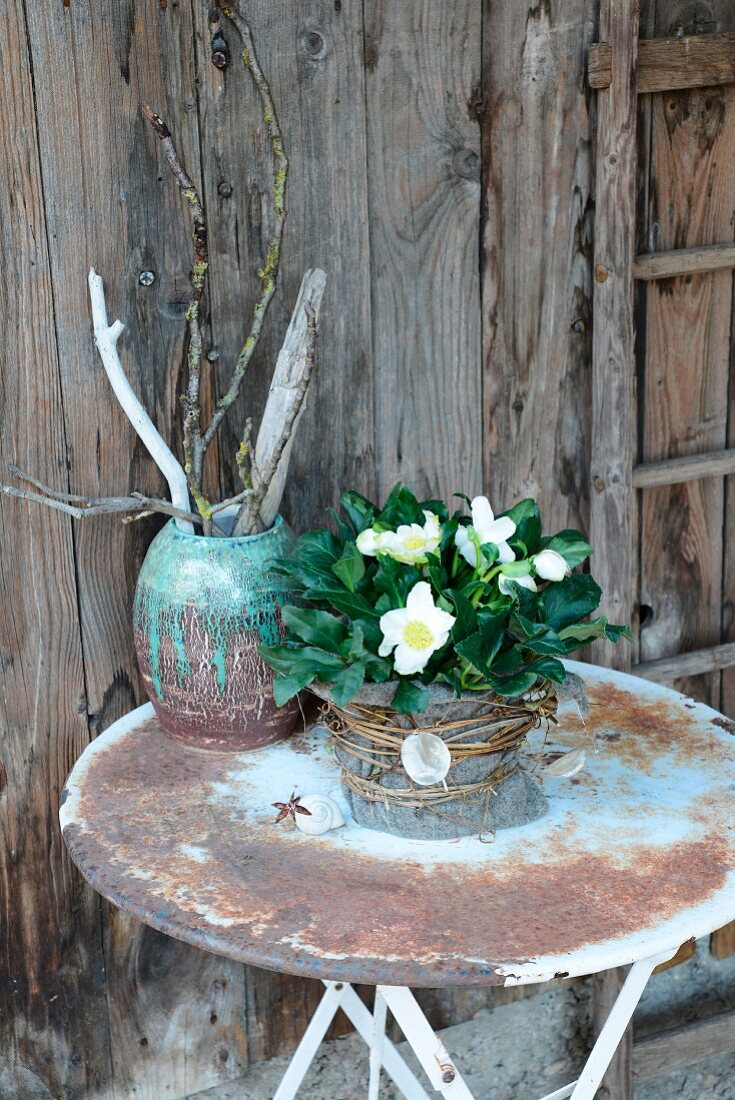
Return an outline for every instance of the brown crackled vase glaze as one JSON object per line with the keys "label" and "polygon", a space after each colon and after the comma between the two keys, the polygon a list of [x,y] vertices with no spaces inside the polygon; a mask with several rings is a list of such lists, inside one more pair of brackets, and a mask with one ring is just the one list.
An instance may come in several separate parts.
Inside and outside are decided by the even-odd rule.
{"label": "brown crackled vase glaze", "polygon": [[139,576],[134,599],[134,624],[136,652],[145,686],[161,725],[171,737],[190,746],[217,751],[246,752],[278,741],[290,735],[299,712],[298,701],[277,709],[272,696],[273,673],[257,654],[259,643],[277,644],[284,634],[279,607],[289,599],[287,580],[272,572],[270,562],[291,552],[296,536],[279,516],[272,528],[262,534],[240,537],[205,537],[181,531],[171,519],[151,543]]}

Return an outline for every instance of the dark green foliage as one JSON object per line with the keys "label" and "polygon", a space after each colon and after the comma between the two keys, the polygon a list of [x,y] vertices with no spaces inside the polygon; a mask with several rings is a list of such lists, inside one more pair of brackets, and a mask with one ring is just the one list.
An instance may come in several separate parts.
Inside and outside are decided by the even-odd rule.
{"label": "dark green foliage", "polygon": [[[557,582],[535,578],[536,592],[522,586],[523,579],[535,573],[533,557],[543,550],[556,551],[573,571],[593,552],[580,532],[569,530],[543,537],[540,513],[534,500],[522,500],[506,513],[517,527],[509,542],[517,560],[502,565],[498,547],[490,541],[480,547],[479,567],[470,565],[454,546],[457,527],[472,523],[460,510],[450,516],[443,501],[419,501],[403,484],[395,485],[382,509],[353,491],[341,498],[341,514],[331,513],[337,531],[312,531],[301,537],[291,557],[274,565],[289,578],[300,604],[282,609],[289,636],[281,646],[261,646],[260,654],[278,674],[273,694],[279,706],[312,682],[329,683],[337,705],[346,705],[366,682],[396,681],[392,705],[404,714],[425,710],[429,697],[426,685],[436,681],[448,684],[458,693],[491,689],[508,698],[530,691],[540,678],[563,681],[565,673],[561,659],[596,638],[618,639],[629,634],[629,628],[610,625],[604,616],[589,620],[599,604],[602,592],[591,576],[576,571]],[[379,619],[387,611],[405,607],[409,593],[422,580],[430,585],[435,605],[456,618],[447,643],[434,651],[421,672],[409,677],[395,673],[392,657],[378,654],[383,638]],[[370,528],[381,537],[406,525],[425,525],[427,511],[440,519],[439,546],[415,563],[405,563],[384,550],[377,554],[361,553],[355,540]]]}

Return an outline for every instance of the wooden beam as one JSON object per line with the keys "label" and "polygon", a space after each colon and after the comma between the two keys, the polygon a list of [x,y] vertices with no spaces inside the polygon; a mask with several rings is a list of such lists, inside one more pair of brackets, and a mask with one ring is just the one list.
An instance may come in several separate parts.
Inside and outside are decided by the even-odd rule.
{"label": "wooden beam", "polygon": [[634,1046],[634,1075],[636,1082],[656,1077],[735,1050],[735,1011],[729,1011],[709,1018],[666,1030],[637,1041]]}
{"label": "wooden beam", "polygon": [[[631,622],[633,607],[633,468],[635,449],[635,362],[633,309],[634,287],[633,271],[636,215],[636,47],[638,40],[638,8],[628,0],[609,0],[601,5],[601,29],[614,50],[617,61],[608,93],[599,99],[596,157],[596,210],[593,271],[594,275],[592,365],[591,484],[590,524],[593,546],[606,549],[597,559],[596,574],[605,595],[600,609],[613,622]],[[630,666],[630,650],[607,643],[595,643],[592,659],[612,667]]]}
{"label": "wooden beam", "polygon": [[653,973],[656,974],[677,966],[687,961],[696,954],[696,939],[691,939],[682,944],[674,956],[668,960],[660,964],[655,968]]}
{"label": "wooden beam", "polygon": [[[722,33],[644,40],[638,44],[638,94],[668,91],[735,83],[735,33]],[[616,57],[611,41],[601,41],[590,46],[588,62],[588,79],[591,87],[600,90],[611,86]]]}
{"label": "wooden beam", "polygon": [[[604,595],[601,611],[615,622],[631,622],[633,606],[633,534],[634,528],[632,472],[635,452],[635,361],[633,313],[636,206],[636,116],[637,112],[636,55],[639,25],[638,4],[625,0],[605,0],[600,8],[600,30],[616,57],[609,89],[598,101],[596,157],[596,208],[593,271],[594,276],[592,361],[591,486],[590,526],[593,544],[603,550],[596,570]],[[627,1028],[599,1091],[599,1096],[617,1100],[633,1100],[632,1029]],[[625,979],[625,969],[616,969],[593,976],[592,1009],[594,1030],[598,1035]],[[630,655],[625,648],[596,643],[592,659],[613,667],[629,667]]]}
{"label": "wooden beam", "polygon": [[735,473],[735,447],[696,455],[636,465],[633,470],[633,486],[639,489],[667,486],[714,476],[725,476]]}
{"label": "wooden beam", "polygon": [[713,956],[720,959],[730,957],[735,955],[735,922],[731,922],[713,933],[710,939],[710,951]]}
{"label": "wooden beam", "polygon": [[631,671],[636,675],[658,683],[668,684],[680,678],[718,671],[724,668],[735,666],[735,642],[733,642],[643,662],[632,667]]}
{"label": "wooden beam", "polygon": [[674,250],[658,253],[648,253],[637,256],[634,265],[634,276],[640,280],[655,280],[689,274],[698,274],[735,267],[735,246],[728,244],[719,244],[710,246]]}

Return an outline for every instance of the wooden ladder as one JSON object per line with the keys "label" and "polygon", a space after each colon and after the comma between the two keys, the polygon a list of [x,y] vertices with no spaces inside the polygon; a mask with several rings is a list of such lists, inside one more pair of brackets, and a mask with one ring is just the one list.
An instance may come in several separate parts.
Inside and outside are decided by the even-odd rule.
{"label": "wooden ladder", "polygon": [[[591,541],[602,550],[594,570],[605,594],[601,611],[616,622],[632,621],[635,601],[636,491],[735,473],[735,448],[657,462],[639,463],[636,445],[636,375],[634,313],[636,280],[652,280],[735,268],[735,247],[730,243],[636,255],[637,129],[639,94],[735,83],[735,32],[639,41],[638,3],[633,0],[601,0],[600,41],[590,48],[588,72],[590,86],[597,90],[596,207],[595,218],[592,387]],[[602,643],[595,647],[594,660],[661,682],[735,666],[735,642],[631,665],[630,649]],[[626,1036],[599,1094],[622,1100],[633,1098],[632,1033]],[[624,972],[612,971],[594,978],[593,1001],[595,1020],[603,1020],[624,979]],[[735,948],[735,935],[726,929],[712,947],[716,955],[730,954]],[[694,948],[685,945],[679,957],[688,957]]]}

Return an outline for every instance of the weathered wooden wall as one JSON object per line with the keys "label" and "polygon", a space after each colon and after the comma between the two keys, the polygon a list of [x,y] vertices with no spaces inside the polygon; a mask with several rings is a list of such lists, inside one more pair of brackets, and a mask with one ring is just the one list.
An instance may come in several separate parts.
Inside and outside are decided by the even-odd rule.
{"label": "weathered wooden wall", "polygon": [[[316,388],[300,432],[284,511],[297,528],[314,523],[347,485],[382,494],[399,475],[422,492],[487,491],[499,504],[532,492],[554,525],[589,523],[594,95],[586,82],[586,53],[597,32],[598,0],[404,0],[253,1],[247,8],[280,113],[292,165],[281,288],[241,401],[207,472],[212,490],[231,488],[237,428],[245,408],[261,409],[273,358],[305,266],[322,265],[329,275]],[[111,311],[128,325],[120,346],[128,375],[163,430],[176,436],[189,247],[181,201],[138,110],[145,99],[166,117],[209,208],[212,244],[211,306],[204,338],[219,354],[205,386],[210,401],[226,377],[254,297],[268,216],[268,156],[258,112],[228,27],[234,61],[224,74],[212,65],[208,0],[1,0],[0,239],[4,264],[0,287],[0,467],[14,460],[59,488],[92,493],[161,488],[155,471],[118,409],[94,355],[85,277],[93,263],[105,278]],[[241,1074],[249,1062],[293,1046],[320,991],[313,984],[226,963],[147,930],[99,901],[69,865],[56,826],[59,790],[72,763],[89,739],[142,699],[128,622],[136,572],[156,524],[80,523],[2,497],[0,569],[0,779],[1,881],[0,1096],[179,1098]],[[652,283],[639,302],[641,456],[650,459],[719,448],[732,438],[729,371],[732,276],[728,272]],[[639,642],[643,659],[735,637],[735,510],[722,482],[707,481],[641,493],[640,595],[649,612]],[[735,88],[642,97],[639,230],[642,249],[733,240]],[[646,0],[642,35],[735,29],[730,0]],[[447,1022],[478,1006],[477,992],[426,995],[436,1021]],[[685,685],[714,702],[735,708],[733,673],[715,673]],[[151,287],[138,282],[142,270],[155,272]]]}

